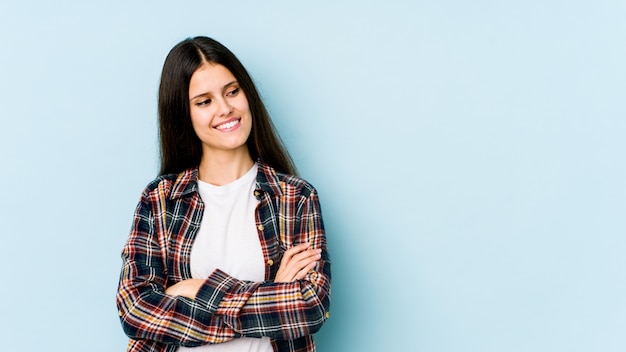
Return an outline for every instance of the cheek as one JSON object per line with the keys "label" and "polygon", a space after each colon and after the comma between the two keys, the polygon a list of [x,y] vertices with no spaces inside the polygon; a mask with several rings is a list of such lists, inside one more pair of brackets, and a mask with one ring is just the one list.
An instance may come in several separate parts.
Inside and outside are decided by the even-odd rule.
{"label": "cheek", "polygon": [[194,129],[194,131],[197,127],[198,123],[198,116],[192,112],[191,111],[190,118],[191,122]]}
{"label": "cheek", "polygon": [[195,108],[197,109],[192,109],[190,112],[190,116],[193,127],[205,125],[209,122],[210,118],[209,117],[210,115],[208,109],[199,109]]}
{"label": "cheek", "polygon": [[191,112],[190,117],[193,129],[197,136],[198,134],[199,136],[199,132],[201,132],[203,128],[203,126],[206,126],[206,122],[203,115],[197,112]]}
{"label": "cheek", "polygon": [[243,112],[250,113],[250,110],[248,101],[245,95],[241,95],[240,99],[237,100],[237,107],[239,111]]}

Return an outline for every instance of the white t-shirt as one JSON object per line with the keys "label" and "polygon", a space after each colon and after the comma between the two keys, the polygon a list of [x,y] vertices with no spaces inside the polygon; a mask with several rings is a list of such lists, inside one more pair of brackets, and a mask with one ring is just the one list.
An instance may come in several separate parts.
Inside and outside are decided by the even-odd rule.
{"label": "white t-shirt", "polygon": [[[193,245],[190,258],[191,273],[193,278],[205,279],[217,268],[238,279],[259,282],[265,280],[265,270],[263,254],[255,222],[255,211],[258,201],[254,195],[258,167],[256,163],[245,175],[231,183],[221,186],[217,186],[198,180],[199,194],[205,206],[204,212],[199,231]],[[225,343],[201,346],[193,348],[180,347],[177,351],[210,352],[273,352],[269,337],[262,338],[238,338]]]}

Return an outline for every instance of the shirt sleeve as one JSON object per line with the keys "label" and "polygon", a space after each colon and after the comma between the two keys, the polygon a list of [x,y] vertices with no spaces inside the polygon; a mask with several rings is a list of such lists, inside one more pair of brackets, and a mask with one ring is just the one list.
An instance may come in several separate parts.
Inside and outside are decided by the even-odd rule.
{"label": "shirt sleeve", "polygon": [[209,343],[220,343],[241,336],[225,324],[221,316],[216,313],[219,303],[228,290],[234,283],[234,279],[228,279],[216,285],[207,281],[202,289],[205,295],[194,300],[179,296],[171,296],[164,293],[167,281],[166,257],[167,239],[165,235],[158,235],[160,226],[154,215],[153,206],[157,201],[152,193],[144,192],[134,214],[133,225],[127,242],[122,251],[123,265],[116,300],[121,321],[124,331],[131,339],[140,340],[145,339],[162,343],[194,347]]}
{"label": "shirt sleeve", "polygon": [[313,191],[304,201],[300,209],[290,243],[294,245],[307,242],[314,248],[322,248],[321,258],[314,269],[303,279],[288,283],[276,283],[272,282],[254,283],[236,280],[225,273],[217,270],[208,278],[206,286],[197,295],[205,297],[221,287],[228,286],[216,310],[230,328],[244,336],[255,337],[267,336],[277,340],[289,340],[313,334],[318,331],[329,316],[331,275],[330,274],[330,262],[324,228],[317,193]]}
{"label": "shirt sleeve", "polygon": [[311,192],[299,205],[290,240],[293,246],[307,241],[314,248],[322,248],[322,257],[313,270],[303,279],[287,283],[241,281],[217,269],[208,277],[194,299],[166,294],[168,241],[161,218],[154,214],[160,214],[158,197],[150,192],[144,192],[134,214],[133,225],[127,242],[122,251],[123,266],[117,296],[117,305],[124,332],[133,340],[149,340],[167,344],[193,347],[211,343],[222,343],[241,336],[254,337],[266,336],[278,340],[290,340],[310,335],[318,331],[329,315],[330,297],[330,262],[317,192]]}

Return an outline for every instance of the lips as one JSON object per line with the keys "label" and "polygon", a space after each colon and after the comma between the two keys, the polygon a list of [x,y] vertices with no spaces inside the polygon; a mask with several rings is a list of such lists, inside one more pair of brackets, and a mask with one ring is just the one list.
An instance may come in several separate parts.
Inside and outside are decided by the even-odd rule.
{"label": "lips", "polygon": [[215,126],[214,128],[219,130],[222,131],[227,131],[232,129],[236,127],[240,124],[240,118],[234,118],[226,121]]}

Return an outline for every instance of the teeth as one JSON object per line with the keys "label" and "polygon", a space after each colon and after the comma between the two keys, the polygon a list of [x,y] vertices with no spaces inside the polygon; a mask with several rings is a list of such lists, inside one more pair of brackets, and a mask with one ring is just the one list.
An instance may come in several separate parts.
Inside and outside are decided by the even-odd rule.
{"label": "teeth", "polygon": [[226,129],[228,129],[233,127],[239,123],[239,120],[235,120],[218,126],[216,128],[221,130]]}

